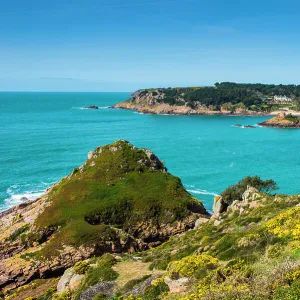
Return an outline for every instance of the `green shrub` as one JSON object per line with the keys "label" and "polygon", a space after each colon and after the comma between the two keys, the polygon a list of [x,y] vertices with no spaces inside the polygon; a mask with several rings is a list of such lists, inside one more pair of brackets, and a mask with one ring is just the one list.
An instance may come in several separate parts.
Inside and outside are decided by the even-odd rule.
{"label": "green shrub", "polygon": [[60,294],[54,294],[52,299],[55,300],[71,300],[71,295],[69,291],[65,291],[67,292],[64,292]]}
{"label": "green shrub", "polygon": [[88,271],[90,267],[88,262],[86,261],[80,261],[75,264],[73,269],[76,274],[80,274],[80,275],[84,274]]}
{"label": "green shrub", "polygon": [[223,201],[227,203],[227,204],[231,204],[234,200],[242,200],[242,196],[243,194],[247,188],[247,186],[249,186],[253,187],[262,192],[269,193],[274,190],[278,189],[278,187],[276,183],[272,180],[263,180],[259,177],[258,176],[250,177],[252,176],[247,176],[236,184],[228,187],[228,188],[224,190],[221,194]]}
{"label": "green shrub", "polygon": [[21,227],[12,233],[12,234],[9,238],[10,241],[15,241],[18,237],[29,229],[29,224],[25,224],[25,225]]}
{"label": "green shrub", "polygon": [[292,300],[300,300],[300,280],[294,282],[289,286],[279,287],[275,292],[273,299],[276,300],[285,300],[283,299]]}
{"label": "green shrub", "polygon": [[178,261],[171,262],[168,268],[168,273],[170,277],[170,278],[177,279],[181,277],[194,277],[197,271],[201,269],[212,269],[216,267],[218,263],[217,259],[209,255],[205,254],[200,254],[202,255],[191,255],[184,258]]}
{"label": "green shrub", "polygon": [[111,281],[115,280],[118,276],[118,273],[112,269],[112,267],[116,262],[115,258],[110,254],[105,254],[97,261],[97,265],[98,266],[89,268],[86,273],[80,288],[80,290],[84,290],[91,286],[92,286],[100,282]]}
{"label": "green shrub", "polygon": [[146,288],[144,292],[140,297],[140,299],[147,300],[157,300],[162,298],[160,296],[164,293],[169,291],[169,289],[168,285],[163,282],[160,282],[156,285],[152,285]]}
{"label": "green shrub", "polygon": [[121,293],[126,293],[132,289],[138,284],[144,281],[150,277],[152,275],[146,275],[138,279],[134,279],[127,282],[124,286],[121,291]]}

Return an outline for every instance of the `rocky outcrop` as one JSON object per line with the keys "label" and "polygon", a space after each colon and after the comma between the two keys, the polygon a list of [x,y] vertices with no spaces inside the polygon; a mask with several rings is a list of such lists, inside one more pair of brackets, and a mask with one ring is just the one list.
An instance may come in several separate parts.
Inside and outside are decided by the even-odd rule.
{"label": "rocky outcrop", "polygon": [[116,284],[116,282],[112,281],[108,282],[101,282],[91,287],[85,291],[81,293],[81,295],[77,298],[80,300],[92,300],[96,295],[101,294],[106,297],[109,298],[113,296],[114,295],[114,291]]}
{"label": "rocky outcrop", "polygon": [[[197,219],[202,218],[208,218],[208,214],[201,202],[191,196],[184,188],[180,180],[169,173],[164,165],[154,153],[146,149],[139,149],[125,141],[119,141],[110,145],[99,147],[88,154],[88,159],[84,165],[78,168],[47,191],[41,198],[31,202],[27,202],[0,214],[0,288],[10,290],[23,285],[37,278],[47,278],[62,275],[65,270],[73,266],[76,262],[107,253],[131,253],[144,250],[158,246],[172,236],[193,228]],[[65,274],[58,289],[63,291],[66,286],[76,285],[80,278]],[[168,201],[173,201],[169,209]]]}
{"label": "rocky outcrop", "polygon": [[256,208],[263,205],[262,200],[261,202],[262,196],[258,190],[252,187],[248,186],[246,191],[243,193],[242,197],[242,201],[238,200],[233,201],[233,203],[228,207],[228,211],[231,212],[239,212],[240,214],[244,212],[249,208]]}
{"label": "rocky outcrop", "polygon": [[94,105],[86,107],[88,109],[99,109],[99,107]]}
{"label": "rocky outcrop", "polygon": [[190,279],[186,277],[181,278],[174,280],[170,279],[169,277],[165,277],[164,282],[168,285],[171,294],[176,293],[181,293],[185,292],[190,281]]}
{"label": "rocky outcrop", "polygon": [[213,210],[214,216],[220,216],[220,214],[221,214],[227,210],[228,205],[227,203],[223,201],[222,197],[218,196],[217,195],[214,199]]}
{"label": "rocky outcrop", "polygon": [[295,116],[287,115],[288,116],[282,115],[275,117],[258,124],[259,125],[265,127],[286,128],[300,128],[300,118]]}

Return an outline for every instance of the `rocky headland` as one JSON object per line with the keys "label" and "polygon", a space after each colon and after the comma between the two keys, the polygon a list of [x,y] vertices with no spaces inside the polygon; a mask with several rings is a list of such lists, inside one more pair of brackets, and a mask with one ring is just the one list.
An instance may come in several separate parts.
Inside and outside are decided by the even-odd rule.
{"label": "rocky headland", "polygon": [[203,104],[199,101],[195,101],[192,103],[184,99],[183,95],[176,97],[174,95],[174,103],[171,104],[167,102],[167,97],[165,93],[164,89],[159,89],[151,91],[145,90],[141,90],[137,91],[133,94],[131,99],[117,104],[110,108],[117,108],[121,109],[134,110],[140,113],[147,114],[158,114],[181,115],[227,115],[264,116],[269,115],[269,113],[256,111],[252,111],[243,106],[237,106],[234,110],[232,105],[222,105],[224,106],[209,104],[211,105]]}

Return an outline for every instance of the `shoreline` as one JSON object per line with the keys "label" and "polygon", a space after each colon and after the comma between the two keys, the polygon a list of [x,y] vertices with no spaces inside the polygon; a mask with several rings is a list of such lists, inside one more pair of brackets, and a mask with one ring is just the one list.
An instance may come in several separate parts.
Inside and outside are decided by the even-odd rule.
{"label": "shoreline", "polygon": [[208,111],[201,110],[203,111],[191,110],[179,111],[175,109],[173,110],[164,110],[163,108],[161,111],[159,106],[156,106],[152,108],[148,107],[134,107],[122,106],[117,104],[117,105],[110,106],[109,108],[116,109],[135,111],[142,114],[157,115],[165,115],[184,116],[182,115],[190,116],[195,115],[222,116],[255,116],[268,117],[273,116],[279,113],[279,112],[264,113],[260,112],[252,112],[248,111],[246,112],[242,112],[232,113],[224,111],[212,111],[206,110]]}

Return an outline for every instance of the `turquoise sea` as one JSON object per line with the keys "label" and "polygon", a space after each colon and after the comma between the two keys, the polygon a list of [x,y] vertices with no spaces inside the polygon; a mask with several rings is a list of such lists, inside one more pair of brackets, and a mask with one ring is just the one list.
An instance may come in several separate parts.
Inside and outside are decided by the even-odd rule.
{"label": "turquoise sea", "polygon": [[[127,99],[130,93],[0,93],[0,211],[20,203],[23,196],[33,199],[42,193],[45,189],[71,172],[73,168],[82,164],[87,159],[87,152],[99,146],[124,138],[139,147],[150,148],[163,160],[171,173],[180,177],[188,190],[194,195],[203,201],[207,208],[211,209],[214,195],[219,193],[225,188],[247,175],[258,175],[265,179],[270,178],[274,179],[280,187],[280,192],[290,194],[300,193],[300,129],[275,129],[265,128],[245,129],[232,126],[237,123],[254,125],[266,119],[266,117],[195,116],[143,115],[132,111],[109,109],[108,106]],[[89,105],[98,105],[100,110],[88,110],[83,108]]]}

